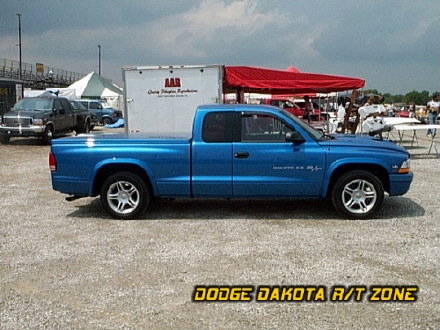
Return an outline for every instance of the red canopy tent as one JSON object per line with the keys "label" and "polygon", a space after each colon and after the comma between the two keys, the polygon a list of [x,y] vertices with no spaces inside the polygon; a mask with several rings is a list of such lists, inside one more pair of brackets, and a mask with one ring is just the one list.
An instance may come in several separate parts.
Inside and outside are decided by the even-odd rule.
{"label": "red canopy tent", "polygon": [[297,67],[293,66],[289,66],[287,70],[289,72],[299,73],[301,72]]}
{"label": "red canopy tent", "polygon": [[354,78],[322,74],[308,73],[303,73],[296,69],[294,70],[290,68],[286,71],[255,67],[243,66],[225,66],[224,89],[225,92],[265,93],[274,95],[279,94],[287,94],[326,93],[356,89],[361,88],[365,86],[365,80],[358,78]]}

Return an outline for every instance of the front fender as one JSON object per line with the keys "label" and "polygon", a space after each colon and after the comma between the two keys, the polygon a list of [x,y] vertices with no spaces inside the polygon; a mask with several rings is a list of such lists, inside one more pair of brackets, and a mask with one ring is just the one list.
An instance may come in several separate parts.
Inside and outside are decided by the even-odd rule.
{"label": "front fender", "polygon": [[45,126],[51,125],[53,127],[54,131],[56,130],[56,126],[54,121],[52,120],[48,120],[45,124]]}
{"label": "front fender", "polygon": [[[346,158],[342,159],[338,159],[327,165],[327,170],[323,180],[323,184],[321,190],[321,197],[325,199],[328,195],[332,186],[335,174],[337,176],[344,174],[351,170],[360,169],[371,170],[371,172],[375,173],[379,172],[388,176],[393,170],[391,165],[382,159],[378,158]],[[387,182],[384,183],[386,187],[388,181],[388,177],[387,178]]]}

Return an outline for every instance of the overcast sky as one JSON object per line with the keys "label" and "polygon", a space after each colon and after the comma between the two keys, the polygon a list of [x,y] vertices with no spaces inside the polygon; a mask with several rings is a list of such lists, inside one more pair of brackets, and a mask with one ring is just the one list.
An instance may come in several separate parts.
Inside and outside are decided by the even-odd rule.
{"label": "overcast sky", "polygon": [[81,73],[98,72],[98,43],[102,48],[102,75],[120,84],[122,66],[212,64],[245,65],[284,69],[292,64],[304,72],[322,73],[364,78],[367,82],[367,88],[395,94],[404,94],[413,90],[440,91],[440,0],[384,0],[380,1],[334,0],[162,0],[127,0],[123,1],[101,0],[38,0],[0,0],[0,58],[18,59],[18,19],[16,13],[21,13],[23,63],[37,63]]}

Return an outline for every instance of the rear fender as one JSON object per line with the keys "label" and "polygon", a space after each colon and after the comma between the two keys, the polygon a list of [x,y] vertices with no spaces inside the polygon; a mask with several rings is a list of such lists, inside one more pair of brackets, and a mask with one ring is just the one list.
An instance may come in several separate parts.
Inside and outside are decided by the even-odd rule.
{"label": "rear fender", "polygon": [[156,196],[158,191],[154,174],[151,168],[144,162],[138,159],[124,158],[114,158],[100,161],[95,166],[89,179],[90,184],[89,188],[90,196],[97,196],[100,192],[100,187],[108,176],[116,172],[125,171],[135,172],[145,179],[150,188],[153,195]]}

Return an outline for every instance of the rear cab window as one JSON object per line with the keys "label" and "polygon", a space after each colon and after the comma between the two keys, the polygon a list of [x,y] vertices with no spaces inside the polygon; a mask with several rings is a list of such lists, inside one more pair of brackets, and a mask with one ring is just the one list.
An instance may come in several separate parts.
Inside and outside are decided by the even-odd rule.
{"label": "rear cab window", "polygon": [[203,120],[202,135],[202,140],[209,143],[220,142],[233,142],[233,112],[213,112],[207,114]]}

